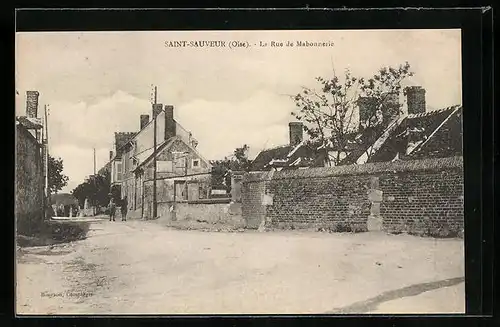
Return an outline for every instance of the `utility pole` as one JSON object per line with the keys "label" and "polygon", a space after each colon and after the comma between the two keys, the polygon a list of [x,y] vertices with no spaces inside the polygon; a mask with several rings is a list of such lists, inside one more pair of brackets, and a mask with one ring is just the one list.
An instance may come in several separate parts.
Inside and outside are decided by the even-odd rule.
{"label": "utility pole", "polygon": [[[48,116],[47,105],[45,105],[44,108],[45,137],[44,144],[44,154],[45,168],[44,166],[45,172],[44,171],[45,179],[45,203],[46,207],[50,205],[50,192],[48,180],[49,170],[48,168],[49,164],[49,150],[48,146],[49,141],[48,126]],[[46,208],[44,208],[44,212],[46,212]]]}
{"label": "utility pole", "polygon": [[184,152],[185,170],[184,174],[185,176],[185,196],[186,200],[189,200],[188,191],[188,177],[187,179],[188,171],[188,156],[189,152]]}
{"label": "utility pole", "polygon": [[[97,191],[96,176],[96,155],[95,146],[93,149],[93,178],[94,190]],[[96,207],[96,202],[95,204],[96,199],[94,198],[93,204],[92,209],[93,207],[93,215],[95,216],[97,212]]]}
{"label": "utility pole", "polygon": [[154,103],[153,107],[154,133],[154,138],[153,143],[154,141],[153,162],[153,208],[152,217],[154,220],[157,216],[157,160],[156,156],[157,146],[157,119],[155,111],[155,106],[157,103],[157,86],[155,86],[154,89]]}

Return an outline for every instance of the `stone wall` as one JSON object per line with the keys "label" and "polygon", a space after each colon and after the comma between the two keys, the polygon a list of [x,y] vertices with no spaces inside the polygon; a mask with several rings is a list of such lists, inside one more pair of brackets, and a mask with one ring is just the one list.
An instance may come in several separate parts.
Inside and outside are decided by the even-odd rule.
{"label": "stone wall", "polygon": [[266,194],[269,201],[269,184],[273,175],[272,171],[268,172],[253,172],[244,175],[241,188],[241,207],[242,215],[246,222],[247,228],[254,229],[259,227],[265,224],[267,204],[266,203]]}
{"label": "stone wall", "polygon": [[[157,179],[157,212],[158,216],[166,215],[167,213],[164,208],[170,208],[177,198],[177,202],[202,200],[208,197],[211,175],[206,173],[185,176],[166,178]],[[144,218],[152,218],[153,188],[153,180],[148,180],[144,182]],[[187,190],[187,199],[182,196]],[[187,181],[187,185],[186,187],[185,181]]]}
{"label": "stone wall", "polygon": [[182,202],[173,204],[159,203],[158,208],[161,217],[178,221],[187,220],[211,223],[222,223],[227,222],[233,219],[240,219],[241,217],[237,211],[232,211],[231,206],[230,199],[208,199],[206,200],[202,200]]}
{"label": "stone wall", "polygon": [[348,230],[361,231],[369,229],[381,229],[391,232],[409,231],[415,233],[425,233],[429,228],[459,230],[463,229],[464,214],[463,209],[463,161],[461,156],[450,158],[391,162],[298,170],[281,171],[272,173],[253,173],[244,175],[242,189],[242,214],[249,228],[257,228],[263,224],[269,227],[282,228],[298,228],[307,227],[332,229],[337,231]]}
{"label": "stone wall", "polygon": [[20,125],[17,125],[16,132],[16,161],[15,200],[15,212],[17,233],[27,235],[35,232],[43,220],[43,193],[44,181],[42,153],[41,146],[29,131]]}

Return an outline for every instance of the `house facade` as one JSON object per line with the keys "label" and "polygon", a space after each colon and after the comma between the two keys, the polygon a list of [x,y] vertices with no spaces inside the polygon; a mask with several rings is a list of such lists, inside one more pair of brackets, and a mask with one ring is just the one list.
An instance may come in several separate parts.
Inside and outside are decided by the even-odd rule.
{"label": "house facade", "polygon": [[[198,141],[174,119],[174,107],[169,105],[155,104],[153,108],[153,120],[147,115],[140,115],[140,131],[132,134],[114,134],[123,135],[117,140],[111,166],[111,180],[112,186],[119,186],[121,198],[127,198],[128,210],[134,217],[152,218],[154,164],[156,158],[156,179],[157,205],[192,198],[200,198],[207,196],[211,166],[208,161],[197,150]],[[188,192],[188,181],[193,185],[197,180],[202,187],[196,187],[197,193],[193,191]],[[155,118],[156,116],[156,152],[154,142]],[[194,189],[190,185],[189,190]]]}

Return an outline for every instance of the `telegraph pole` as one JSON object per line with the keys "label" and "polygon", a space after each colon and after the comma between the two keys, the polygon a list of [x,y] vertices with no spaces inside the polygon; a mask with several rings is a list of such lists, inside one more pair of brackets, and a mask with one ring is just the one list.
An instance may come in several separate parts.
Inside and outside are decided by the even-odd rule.
{"label": "telegraph pole", "polygon": [[157,216],[157,160],[156,156],[157,144],[157,118],[155,112],[155,106],[157,103],[157,86],[155,86],[154,89],[154,103],[153,107],[154,133],[154,138],[153,143],[154,141],[153,163],[153,209],[152,217],[154,220]]}
{"label": "telegraph pole", "polygon": [[49,144],[48,124],[48,116],[47,105],[44,106],[45,124],[45,163],[46,161],[45,170],[45,180],[46,196],[48,197],[50,196],[49,192],[48,177],[49,155],[48,142]]}
{"label": "telegraph pole", "polygon": [[[93,179],[94,189],[97,190],[96,177],[96,151],[94,146],[93,151]],[[94,199],[92,208],[93,206],[93,215],[95,216],[97,212],[96,207],[95,199]]]}
{"label": "telegraph pole", "polygon": [[[49,188],[48,181],[48,167],[49,163],[48,138],[48,120],[47,105],[45,105],[44,108],[44,121],[45,133],[43,133],[43,128],[42,131],[42,141],[44,144],[43,149],[44,147],[44,160],[45,164],[44,169],[44,192],[45,194],[44,199],[45,197],[44,205],[45,203],[44,211],[45,215],[47,212],[47,208],[51,205],[50,200]],[[43,134],[45,134],[45,138],[44,139]],[[45,217],[46,219],[49,217]]]}

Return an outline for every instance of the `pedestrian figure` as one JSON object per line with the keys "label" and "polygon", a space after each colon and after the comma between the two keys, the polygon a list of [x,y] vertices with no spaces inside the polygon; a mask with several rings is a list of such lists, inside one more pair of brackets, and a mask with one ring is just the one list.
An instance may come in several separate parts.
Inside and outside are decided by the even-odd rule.
{"label": "pedestrian figure", "polygon": [[116,204],[112,196],[110,199],[109,205],[109,209],[110,221],[115,221]]}
{"label": "pedestrian figure", "polygon": [[61,204],[58,206],[58,210],[57,215],[60,217],[64,217],[64,208],[63,204]]}
{"label": "pedestrian figure", "polygon": [[127,207],[128,205],[127,196],[126,196],[122,199],[121,208],[122,221],[126,221],[127,209],[128,209]]}

